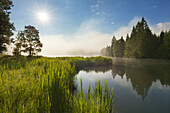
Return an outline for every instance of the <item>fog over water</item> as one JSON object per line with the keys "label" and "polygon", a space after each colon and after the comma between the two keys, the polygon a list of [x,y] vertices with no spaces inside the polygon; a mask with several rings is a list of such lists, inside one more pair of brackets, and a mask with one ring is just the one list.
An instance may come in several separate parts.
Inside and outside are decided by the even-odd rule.
{"label": "fog over water", "polygon": [[[82,22],[77,31],[69,35],[63,34],[42,34],[46,31],[40,31],[40,40],[42,41],[43,45],[42,52],[38,54],[40,55],[47,56],[63,56],[67,55],[72,56],[91,56],[100,55],[100,50],[104,47],[111,44],[111,42],[113,35],[116,36],[116,39],[120,39],[121,36],[123,36],[125,41],[125,39],[126,35],[131,33],[132,27],[137,24],[141,17],[135,17],[127,24],[129,25],[122,26],[115,31],[109,33],[107,32],[101,31],[100,27],[97,25],[103,21],[99,20],[91,19],[92,20]],[[169,30],[170,28],[170,23],[168,22],[164,22],[166,23],[160,23],[152,25],[150,25],[151,30],[158,35],[162,30]],[[13,47],[14,47],[12,43],[9,47],[8,45],[8,52],[4,54],[12,55]],[[14,35],[13,37],[14,39],[16,35]],[[16,33],[14,34],[17,34],[17,30]]]}
{"label": "fog over water", "polygon": [[[100,55],[100,50],[104,47],[111,44],[111,42],[113,35],[116,36],[116,39],[120,39],[121,36],[123,36],[125,41],[125,39],[126,35],[131,33],[133,26],[137,24],[138,20],[139,22],[141,18],[139,17],[135,17],[125,26],[123,26],[116,30],[111,33],[109,33],[101,31],[99,26],[97,25],[102,21],[100,20],[96,20],[92,19],[88,21],[84,21],[77,30],[77,31],[69,35],[64,34],[52,35],[42,35],[41,38],[43,45],[42,52],[39,54],[47,56],[70,55],[90,56],[96,55]],[[158,35],[162,30],[169,30],[170,28],[170,23],[168,22],[166,23],[159,23],[154,25],[150,25],[151,30]]]}

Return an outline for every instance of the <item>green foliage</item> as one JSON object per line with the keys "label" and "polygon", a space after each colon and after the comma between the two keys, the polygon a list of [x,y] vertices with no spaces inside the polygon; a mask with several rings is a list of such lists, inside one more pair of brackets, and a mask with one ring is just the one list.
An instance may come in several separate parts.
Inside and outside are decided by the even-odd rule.
{"label": "green foliage", "polygon": [[16,47],[14,49],[13,53],[16,57],[17,56],[21,55],[21,52],[24,52],[29,54],[29,56],[31,56],[35,55],[40,52],[41,52],[41,49],[43,45],[40,41],[39,32],[34,26],[32,26],[28,25],[30,26],[25,26],[25,30],[23,31],[19,31],[15,41],[15,45]]}
{"label": "green foliage", "polygon": [[[135,41],[136,43],[136,38],[135,34],[136,32],[134,27],[133,27],[131,35],[126,41],[125,45],[126,47],[125,52],[125,56],[128,57],[136,57],[136,53],[137,55],[136,50],[136,45]],[[135,37],[133,38],[130,37]]]}
{"label": "green foliage", "polygon": [[15,43],[15,47],[13,51],[13,55],[16,56],[20,56],[22,51],[23,51],[22,48],[22,47],[26,47],[24,46],[26,42],[24,35],[24,32],[23,31],[19,31],[16,38]]}
{"label": "green foliage", "polygon": [[69,59],[67,58],[72,66],[75,66],[76,70],[77,70],[77,72],[83,68],[88,67],[92,67],[107,66],[111,66],[112,64],[112,59],[111,58],[107,58],[99,56],[100,57],[89,57],[85,58],[81,57],[76,57],[74,58],[70,57]]}
{"label": "green foliage", "polygon": [[156,43],[157,44],[156,40],[157,42],[157,37],[154,35],[152,33],[148,26],[146,21],[145,21],[143,17],[140,23],[139,21],[135,27],[134,26],[130,37],[127,41],[126,46],[125,56],[126,55],[128,57],[145,58],[151,58],[154,54],[157,48],[157,47]]}
{"label": "green foliage", "polygon": [[111,44],[111,48],[110,46],[108,46],[105,48],[104,48],[100,51],[101,55],[105,56],[114,57],[123,57],[124,56],[125,46],[125,42],[122,36],[121,39],[117,40],[116,40],[115,36],[113,36]]}
{"label": "green foliage", "polygon": [[13,7],[13,2],[10,0],[1,0],[0,3],[0,53],[2,53],[2,52],[7,50],[6,45],[7,44],[9,44],[11,39],[10,40],[10,36],[14,35],[13,34],[13,32],[11,31],[15,30],[13,23],[10,22],[10,13],[12,12],[8,11],[12,8],[10,7]]}
{"label": "green foliage", "polygon": [[159,40],[160,47],[157,52],[158,55],[157,56],[161,58],[170,59],[170,31],[166,32],[168,31],[164,32],[162,31],[159,38],[160,38],[160,42]]}
{"label": "green foliage", "polygon": [[109,113],[113,112],[112,106],[114,102],[113,99],[113,93],[112,89],[111,91],[109,90],[107,80],[105,84],[104,91],[100,82],[101,81],[96,82],[95,86],[94,91],[95,92],[91,93],[91,89],[89,84],[88,93],[87,98],[85,95],[82,88],[82,80],[80,80],[81,87],[80,96],[79,95],[78,91],[77,94],[77,98],[74,98],[75,104],[74,103],[75,108],[78,108],[74,110],[76,111],[74,112],[83,113]]}
{"label": "green foliage", "polygon": [[[115,37],[113,37],[111,45],[111,55],[110,56],[118,57],[125,57],[144,58],[161,58],[170,59],[170,38],[170,30],[169,32],[165,31],[167,32],[162,31],[160,35],[161,36],[156,36],[156,35],[152,33],[147,23],[143,17],[140,23],[139,21],[136,26],[133,27],[130,37],[129,35],[127,35],[126,40],[126,42],[123,41],[123,38],[117,41],[116,41]],[[109,51],[105,48],[101,50],[102,55],[107,56],[108,56],[110,55],[104,54],[108,52]]]}
{"label": "green foliage", "polygon": [[[98,86],[97,92],[93,93],[98,96],[96,97],[89,93],[89,98],[87,101],[84,94],[82,89],[80,93],[80,98],[73,95],[74,84],[73,80],[76,73],[74,66],[71,65],[71,62],[78,61],[79,59],[88,61],[91,58],[84,59],[80,57],[74,58],[55,58],[33,57],[18,57],[4,56],[0,58],[0,113],[13,112],[23,112],[34,113],[38,112],[42,113],[46,112],[67,113],[86,112],[90,111],[94,112],[98,112],[103,110],[105,112],[111,110],[112,96],[106,97],[104,98],[108,98],[111,100],[102,100],[99,94],[101,94],[101,87]],[[93,61],[97,60],[98,58],[92,58]],[[99,104],[99,100],[105,101]],[[110,94],[110,92],[107,92],[106,95]],[[98,59],[105,59],[100,57]],[[105,109],[103,108],[106,104]]]}
{"label": "green foliage", "polygon": [[114,55],[114,50],[115,42],[117,41],[115,36],[113,36],[111,44],[111,51],[112,57],[116,55]]}
{"label": "green foliage", "polygon": [[123,38],[124,37],[120,37],[122,38],[116,41],[115,42],[113,46],[113,51],[114,57],[123,57],[124,55],[125,46],[125,42]]}

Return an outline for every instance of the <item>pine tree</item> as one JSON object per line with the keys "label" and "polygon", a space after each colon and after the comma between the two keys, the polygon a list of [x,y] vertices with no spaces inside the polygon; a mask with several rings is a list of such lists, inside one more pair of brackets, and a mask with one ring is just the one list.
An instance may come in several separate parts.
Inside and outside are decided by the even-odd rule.
{"label": "pine tree", "polygon": [[126,41],[128,41],[130,37],[129,38],[129,34],[127,34],[126,39]]}
{"label": "pine tree", "polygon": [[170,59],[170,31],[167,32],[167,30],[164,34],[162,46],[161,44],[160,48],[161,48],[159,52],[160,52],[162,56],[160,57],[163,58]]}
{"label": "pine tree", "polygon": [[126,44],[125,56],[129,57],[144,58],[151,58],[155,56],[154,54],[155,54],[158,44],[158,40],[156,36],[157,35],[152,34],[152,33],[144,18],[142,16],[142,19],[140,23],[139,21],[135,27],[134,26],[130,37],[127,41]]}
{"label": "pine tree", "polygon": [[114,50],[114,56],[117,57],[123,57],[124,56],[125,46],[125,42],[123,38],[123,37],[122,35],[121,39],[117,40],[115,43],[113,48],[114,48],[113,52]]}
{"label": "pine tree", "polygon": [[22,51],[23,53],[23,48],[27,46],[26,41],[26,39],[24,35],[24,31],[19,31],[17,35],[15,42],[14,40],[15,47],[13,53],[13,55],[18,56],[22,55],[21,54]]}
{"label": "pine tree", "polygon": [[10,38],[13,34],[13,32],[11,31],[15,30],[15,28],[13,24],[13,23],[10,22],[10,16],[11,12],[8,10],[12,9],[10,8],[13,7],[13,2],[10,0],[1,0],[0,3],[0,53],[2,53],[2,52],[7,50],[6,46],[8,43],[9,45],[11,40]]}
{"label": "pine tree", "polygon": [[29,56],[31,56],[35,55],[39,52],[41,52],[41,49],[43,45],[42,44],[40,41],[39,32],[34,26],[32,26],[28,25],[30,26],[25,26],[25,30],[24,31],[25,37],[27,44],[26,44],[24,52],[29,53]]}
{"label": "pine tree", "polygon": [[137,30],[137,57],[140,58],[151,58],[153,57],[155,52],[156,52],[157,46],[157,39],[155,35],[153,35],[148,25],[147,24],[147,23],[143,17],[142,20],[139,24],[138,23],[139,27]]}
{"label": "pine tree", "polygon": [[137,50],[136,45],[137,47],[136,39],[137,41],[136,34],[136,27],[133,26],[133,28],[130,36],[126,42],[125,47],[126,45],[125,49],[126,48],[125,52],[125,56],[128,57],[136,57],[137,55],[137,53],[136,48]]}
{"label": "pine tree", "polygon": [[111,55],[113,58],[114,54],[114,43],[116,42],[116,38],[117,37],[113,36],[111,44]]}
{"label": "pine tree", "polygon": [[25,30],[24,31],[20,31],[18,34],[17,39],[15,42],[16,48],[15,46],[13,54],[16,55],[21,55],[21,52],[24,52],[29,54],[29,56],[31,56],[35,55],[39,52],[41,52],[41,49],[43,45],[40,41],[39,32],[34,26],[32,26],[28,25],[30,26],[25,26]]}

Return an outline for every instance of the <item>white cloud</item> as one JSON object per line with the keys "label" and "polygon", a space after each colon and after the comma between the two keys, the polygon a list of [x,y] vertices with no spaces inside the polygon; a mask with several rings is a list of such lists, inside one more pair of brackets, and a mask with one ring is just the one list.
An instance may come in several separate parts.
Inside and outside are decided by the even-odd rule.
{"label": "white cloud", "polygon": [[98,3],[94,5],[91,5],[91,9],[94,9],[99,7],[101,5]]}
{"label": "white cloud", "polygon": [[165,32],[166,30],[169,31],[170,29],[170,22],[166,22],[164,23],[159,23],[155,25],[153,25],[150,27],[152,31],[158,35],[160,34],[160,32],[164,30]]}
{"label": "white cloud", "polygon": [[102,12],[100,8],[100,6],[102,3],[102,1],[101,0],[97,0],[95,5],[91,5],[91,11],[95,13],[97,15],[104,15],[105,13],[106,12]]}
{"label": "white cloud", "polygon": [[[125,40],[127,33],[130,34],[132,30],[133,26],[134,26],[142,19],[139,17],[134,17],[129,23],[127,26],[123,26],[121,27],[112,34],[113,33],[102,33],[98,31],[98,24],[102,22],[100,20],[90,19],[92,20],[82,22],[82,23],[77,31],[77,32],[70,36],[67,36],[63,34],[55,35],[42,36],[42,42],[44,45],[43,49],[41,54],[44,55],[50,56],[63,55],[98,55],[101,48],[105,47],[106,45],[110,45],[112,36],[115,35],[117,39],[120,39],[121,36],[123,36]],[[170,22],[166,22],[168,23],[159,23],[155,25],[151,25],[151,29],[154,33],[158,34],[163,30],[170,30]]]}
{"label": "white cloud", "polygon": [[93,13],[94,12],[98,9],[99,5],[99,3],[95,4],[97,5],[91,5],[91,9]]}
{"label": "white cloud", "polygon": [[96,15],[100,15],[100,12],[96,12]]}
{"label": "white cloud", "polygon": [[[101,49],[107,45],[110,45],[112,36],[115,35],[118,40],[123,35],[125,40],[127,33],[130,34],[132,30],[133,26],[134,26],[142,19],[139,17],[134,17],[129,23],[127,26],[123,26],[121,27],[113,33],[105,33],[99,32],[100,27],[98,27],[98,23],[99,24],[104,20],[100,20],[90,19],[92,20],[82,22],[82,23],[77,31],[73,35],[67,36],[63,34],[53,35],[47,35],[41,36],[41,40],[43,44],[42,52],[39,54],[48,56],[67,55],[98,55],[100,50]],[[170,30],[170,22],[165,22],[167,23],[159,23],[155,25],[150,25],[151,30],[155,33],[158,34],[163,30]],[[8,53],[11,54],[11,53],[12,52]]]}
{"label": "white cloud", "polygon": [[96,30],[99,28],[97,27],[99,23],[100,24],[103,20],[100,20],[93,19],[86,21],[82,22],[79,28],[80,29],[78,29],[76,34],[79,33],[85,33]]}
{"label": "white cloud", "polygon": [[[127,26],[123,26],[121,27],[113,33],[116,38],[119,39],[120,39],[121,36],[125,37],[123,38],[126,39],[127,34],[130,34],[132,30],[133,26],[135,26],[139,20],[140,22],[141,20],[141,18],[139,17],[134,17],[129,23]],[[153,33],[157,34],[158,36],[163,29],[164,31],[167,30],[167,31],[170,30],[170,22],[167,22],[163,23],[159,23],[155,25],[149,25],[149,26]]]}
{"label": "white cloud", "polygon": [[99,4],[96,4],[95,6],[96,8],[99,7]]}
{"label": "white cloud", "polygon": [[99,50],[109,44],[111,40],[112,34],[109,34],[98,32],[96,29],[98,21],[96,21],[92,19],[92,20],[85,22],[82,23],[77,31],[77,32],[70,36],[65,36],[64,34],[54,35],[42,36],[42,43],[44,44],[43,47],[41,54],[44,55],[50,56],[61,55],[99,55]]}

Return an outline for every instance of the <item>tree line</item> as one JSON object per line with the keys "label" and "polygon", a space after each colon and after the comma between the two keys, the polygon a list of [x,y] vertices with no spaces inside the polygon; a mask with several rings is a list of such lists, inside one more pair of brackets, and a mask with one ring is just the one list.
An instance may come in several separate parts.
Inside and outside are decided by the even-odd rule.
{"label": "tree line", "polygon": [[[163,31],[157,36],[156,34],[152,33],[147,23],[143,17],[140,23],[139,21],[136,26],[133,27],[131,34],[126,36],[126,40],[122,39],[124,38],[122,36],[118,41],[114,35],[112,39],[111,45],[106,47],[101,50],[101,55],[107,56],[118,57],[124,57],[145,58],[157,58],[170,59],[170,31]],[[40,41],[39,31],[33,26],[29,25],[27,27],[26,25],[24,30],[18,32],[18,34],[15,40],[11,38],[9,38],[13,35],[13,31],[16,31],[15,27],[13,22],[12,24],[10,20],[10,16],[11,12],[10,11],[13,6],[13,4],[12,0],[1,0],[0,3],[0,54],[1,54],[6,51],[7,51],[7,45],[9,45],[13,42],[15,46],[13,50],[13,54],[16,56],[20,56],[22,52],[23,53],[28,53],[29,56],[37,55],[37,53],[41,52],[41,49],[43,45]]]}
{"label": "tree line", "polygon": [[170,30],[168,31],[162,31],[158,36],[151,31],[144,17],[143,16],[141,21],[137,23],[137,25],[133,27],[131,34],[127,34],[126,39],[126,40],[123,39],[123,35],[118,41],[114,35],[111,42],[111,45],[104,48],[100,50],[101,55],[105,56],[116,57],[124,57],[143,58],[157,58],[166,59],[170,59]]}
{"label": "tree line", "polygon": [[27,53],[28,53],[29,56],[37,55],[39,51],[40,52],[43,45],[40,41],[39,30],[37,30],[34,26],[28,25],[27,27],[26,25],[24,30],[18,32],[17,37],[15,39],[11,38],[9,38],[13,35],[13,31],[17,31],[16,30],[14,26],[14,23],[11,23],[10,18],[11,11],[10,13],[10,11],[13,6],[14,6],[12,0],[0,0],[0,54],[7,51],[7,45],[10,45],[12,43],[15,45],[13,51],[13,55],[18,56],[20,56],[22,52]]}

